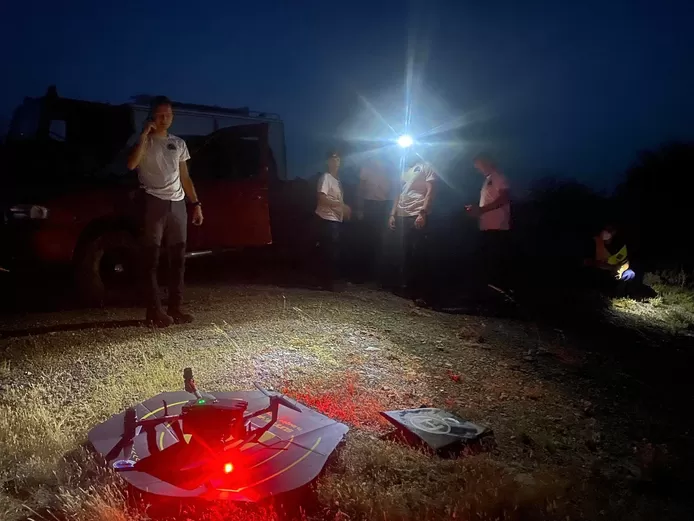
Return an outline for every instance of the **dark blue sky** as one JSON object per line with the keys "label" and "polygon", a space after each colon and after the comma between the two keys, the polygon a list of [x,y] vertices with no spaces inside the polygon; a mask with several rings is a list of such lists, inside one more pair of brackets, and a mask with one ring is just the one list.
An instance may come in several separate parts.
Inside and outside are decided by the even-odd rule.
{"label": "dark blue sky", "polygon": [[402,125],[407,57],[414,59],[414,77],[418,82],[412,105],[413,120],[431,126],[446,124],[466,115],[459,135],[472,145],[457,145],[455,158],[465,161],[479,141],[498,154],[509,177],[524,182],[541,172],[555,172],[589,182],[598,187],[611,187],[639,150],[670,139],[694,139],[694,29],[694,2],[621,0],[572,2],[542,1],[437,2],[373,1],[332,2],[328,1],[248,2],[171,0],[167,2],[14,2],[1,8],[0,31],[4,77],[0,89],[0,115],[7,117],[24,95],[41,95],[49,83],[57,84],[60,95],[120,103],[137,93],[163,93],[182,101],[256,108],[279,113],[284,118],[290,174],[302,176],[314,173],[331,139],[377,132],[376,124],[361,124],[367,113],[356,97],[363,94],[393,126]]}

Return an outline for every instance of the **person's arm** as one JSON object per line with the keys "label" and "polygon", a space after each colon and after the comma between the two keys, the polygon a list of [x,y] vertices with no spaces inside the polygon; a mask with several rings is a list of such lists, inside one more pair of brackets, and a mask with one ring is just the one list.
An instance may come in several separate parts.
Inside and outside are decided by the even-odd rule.
{"label": "person's arm", "polygon": [[[181,161],[179,164],[181,183],[184,191],[186,195],[192,203],[199,203],[199,201],[193,182],[191,178],[185,161]],[[203,216],[202,209],[200,204],[196,204],[193,211],[192,221],[194,225],[198,226],[203,223]]]}
{"label": "person's arm", "polygon": [[435,182],[434,184],[433,177],[427,179],[426,184],[426,192],[422,208],[419,213],[414,222],[415,228],[419,229],[423,229],[426,225],[428,219],[428,215],[430,211],[433,199]]}
{"label": "person's arm", "polygon": [[627,261],[620,265],[614,265],[609,263],[606,258],[601,258],[601,254],[599,252],[604,251],[604,247],[600,238],[596,236],[590,244],[590,248],[586,247],[586,258],[584,261],[584,265],[590,267],[607,271],[611,271],[619,276],[624,271],[629,268],[629,262]]}
{"label": "person's arm", "polygon": [[318,192],[318,198],[321,205],[328,207],[339,212],[344,210],[345,205],[338,200],[330,197],[326,194],[322,192]]}
{"label": "person's arm", "polygon": [[399,192],[395,194],[392,207],[390,213],[390,217],[395,217],[400,200],[401,195]]}
{"label": "person's arm", "polygon": [[193,224],[198,226],[203,223],[203,214],[201,205],[188,169],[187,162],[190,158],[190,155],[185,141],[181,141],[181,153],[179,159],[179,168],[181,184],[185,194],[192,203],[195,204],[192,219]]}
{"label": "person's arm", "polygon": [[395,230],[396,223],[395,216],[396,216],[399,203],[400,199],[400,193],[397,193],[395,196],[392,208],[390,212],[388,222],[388,226],[391,230]]}
{"label": "person's arm", "polygon": [[616,276],[617,278],[621,278],[624,272],[629,269],[629,263],[630,262],[626,261],[624,263],[617,267],[616,272]]}
{"label": "person's arm", "polygon": [[149,135],[152,130],[154,130],[155,124],[150,120],[145,126],[139,138],[138,142],[133,149],[130,154],[127,161],[127,167],[129,170],[133,170],[138,167],[147,149]]}
{"label": "person's arm", "polygon": [[393,218],[396,216],[399,203],[401,195],[399,192],[397,195],[396,193],[389,217]]}
{"label": "person's arm", "polygon": [[360,172],[359,180],[359,184],[357,190],[357,205],[356,203],[357,210],[357,214],[359,217],[363,216],[364,204],[366,187],[365,174],[363,168]]}
{"label": "person's arm", "polygon": [[328,195],[328,184],[326,176],[331,174],[324,174],[318,184],[317,192],[319,205],[330,208],[338,213],[344,213],[349,211],[347,205],[343,204],[343,202]]}
{"label": "person's arm", "polygon": [[181,183],[184,191],[189,200],[193,203],[198,203],[198,197],[192,180],[188,171],[187,162],[181,161],[179,164]]}
{"label": "person's arm", "polygon": [[435,192],[435,184],[433,180],[428,180],[426,183],[427,190],[426,193],[423,206],[421,212],[426,215],[430,213],[434,198]]}
{"label": "person's arm", "polygon": [[479,213],[481,214],[498,209],[510,203],[510,194],[508,189],[505,188],[500,190],[499,196],[493,201],[483,206],[479,207]]}

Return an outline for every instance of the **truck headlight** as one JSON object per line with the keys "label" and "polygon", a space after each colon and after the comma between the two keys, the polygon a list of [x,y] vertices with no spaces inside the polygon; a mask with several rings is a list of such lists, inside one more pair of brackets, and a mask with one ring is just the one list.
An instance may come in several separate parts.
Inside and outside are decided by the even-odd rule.
{"label": "truck headlight", "polygon": [[8,213],[8,217],[11,219],[47,219],[49,212],[47,208],[39,205],[14,205],[9,208]]}

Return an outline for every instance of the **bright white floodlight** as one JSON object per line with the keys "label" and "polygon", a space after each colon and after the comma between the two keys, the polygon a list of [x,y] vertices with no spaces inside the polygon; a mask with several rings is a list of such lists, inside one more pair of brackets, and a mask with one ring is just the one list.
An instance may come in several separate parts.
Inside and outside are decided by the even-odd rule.
{"label": "bright white floodlight", "polygon": [[401,135],[397,140],[398,145],[403,148],[407,148],[411,146],[413,144],[413,140],[411,136],[407,135]]}

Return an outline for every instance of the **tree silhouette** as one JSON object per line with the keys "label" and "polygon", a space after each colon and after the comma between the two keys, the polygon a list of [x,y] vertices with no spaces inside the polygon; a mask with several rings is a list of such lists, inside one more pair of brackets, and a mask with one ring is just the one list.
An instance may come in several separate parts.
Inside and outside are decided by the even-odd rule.
{"label": "tree silhouette", "polygon": [[655,150],[642,152],[635,163],[627,170],[624,182],[616,190],[616,201],[624,221],[633,232],[633,246],[649,270],[674,270],[684,269],[690,272],[694,267],[694,245],[692,239],[692,194],[694,190],[694,143],[676,143],[666,144]]}
{"label": "tree silhouette", "polygon": [[546,244],[555,242],[563,243],[580,241],[593,235],[609,216],[609,205],[607,199],[582,183],[553,176],[546,176],[533,183],[521,211],[517,212],[518,226],[523,232],[542,237],[541,241]]}

